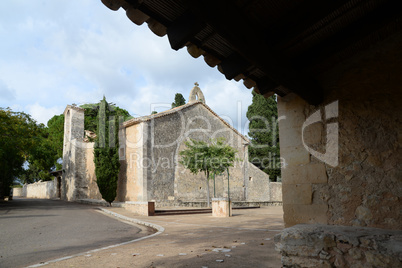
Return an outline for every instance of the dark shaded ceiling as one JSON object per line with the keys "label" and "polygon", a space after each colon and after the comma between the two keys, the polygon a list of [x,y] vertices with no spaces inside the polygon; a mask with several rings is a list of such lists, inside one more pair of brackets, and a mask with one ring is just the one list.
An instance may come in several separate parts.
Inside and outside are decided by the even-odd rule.
{"label": "dark shaded ceiling", "polygon": [[204,56],[205,63],[212,67],[217,66],[218,70],[224,74],[227,79],[244,80],[245,87],[253,89],[266,97],[274,93],[283,96],[293,91],[311,104],[319,104],[323,98],[323,91],[315,78],[337,64],[393,34],[401,30],[402,11],[397,0],[243,0],[101,0],[111,10],[125,9],[128,18],[138,25],[146,22],[151,30],[160,37],[167,34],[171,47],[176,50],[186,47],[189,53],[194,57]]}

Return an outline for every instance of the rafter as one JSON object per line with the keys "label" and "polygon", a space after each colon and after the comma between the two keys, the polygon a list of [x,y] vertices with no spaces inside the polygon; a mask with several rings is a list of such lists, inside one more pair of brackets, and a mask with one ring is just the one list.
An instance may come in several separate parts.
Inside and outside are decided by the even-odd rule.
{"label": "rafter", "polygon": [[273,38],[266,41],[273,46],[280,47],[299,34],[325,17],[329,14],[343,6],[346,3],[350,0],[332,0],[328,1],[318,0],[311,0],[309,1],[300,1],[298,6],[292,10],[289,11],[275,23],[275,27],[268,28],[269,36]]}
{"label": "rafter", "polygon": [[232,2],[224,1],[205,0],[201,1],[191,1],[191,8],[193,13],[213,27],[218,33],[232,44],[236,48],[237,52],[249,62],[262,70],[276,83],[288,88],[312,104],[319,104],[322,100],[322,91],[316,82],[300,72],[293,69],[287,61],[276,52],[269,48],[263,40],[259,37],[264,31],[258,27],[251,28],[249,23],[244,17],[240,11],[233,7]]}
{"label": "rafter", "polygon": [[389,1],[376,9],[377,10],[372,11],[365,16],[349,25],[342,30],[312,47],[310,49],[294,59],[296,65],[307,61],[309,66],[322,62],[331,56],[345,49],[351,45],[363,39],[367,36],[390,24],[390,22],[400,20],[402,17],[402,9],[399,8],[399,2],[395,1]]}
{"label": "rafter", "polygon": [[225,77],[229,80],[233,79],[235,77],[241,73],[245,70],[250,66],[250,63],[237,53],[234,53],[221,62],[221,67],[224,73]]}
{"label": "rafter", "polygon": [[190,12],[185,13],[185,14],[175,21],[168,27],[167,32],[170,44],[173,50],[177,50],[183,48],[186,43],[204,27],[205,27],[205,23],[202,22]]}

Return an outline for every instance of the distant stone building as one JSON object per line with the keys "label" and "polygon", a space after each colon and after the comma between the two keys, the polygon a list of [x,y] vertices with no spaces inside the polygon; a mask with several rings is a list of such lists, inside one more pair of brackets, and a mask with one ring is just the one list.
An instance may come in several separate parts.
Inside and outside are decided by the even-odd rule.
{"label": "distant stone building", "polygon": [[[116,201],[122,202],[126,201],[139,202],[155,201],[157,206],[174,205],[185,205],[185,203],[199,204],[206,202],[207,196],[206,178],[204,174],[193,175],[179,163],[179,152],[185,148],[185,141],[192,139],[207,141],[212,138],[224,137],[228,143],[237,150],[239,160],[230,170],[230,198],[234,201],[260,202],[281,201],[281,183],[269,183],[269,176],[248,162],[248,148],[249,140],[232,127],[209,108],[205,103],[205,98],[197,83],[190,93],[189,103],[160,113],[132,119],[123,123],[119,131],[120,149],[120,160],[121,164]],[[84,109],[68,105],[65,110],[65,128],[63,160],[62,198],[66,200],[89,199],[101,199],[95,177],[93,157],[93,143],[84,140]],[[216,177],[216,197],[227,197],[228,193],[227,182],[227,175]],[[213,182],[210,181],[210,196],[213,197]]]}

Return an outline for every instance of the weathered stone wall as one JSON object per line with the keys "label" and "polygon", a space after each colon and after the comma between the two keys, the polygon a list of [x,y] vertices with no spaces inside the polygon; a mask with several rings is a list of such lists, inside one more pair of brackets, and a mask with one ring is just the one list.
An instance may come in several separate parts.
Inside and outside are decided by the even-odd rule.
{"label": "weathered stone wall", "polygon": [[63,170],[61,192],[61,198],[65,200],[71,200],[84,199],[88,198],[89,187],[88,185],[86,163],[86,158],[87,150],[89,152],[93,146],[91,143],[84,142],[84,109],[68,105],[66,108],[64,113],[65,117],[64,134],[63,153]]}
{"label": "weathered stone wall", "polygon": [[122,149],[121,154],[126,156],[124,160],[120,161],[121,164],[118,185],[118,189],[117,200],[121,202],[126,201],[134,201],[143,202],[148,201],[146,190],[146,183],[144,189],[144,171],[147,164],[146,159],[144,159],[144,143],[146,143],[146,136],[144,136],[144,131],[146,131],[146,123],[140,123],[120,130],[120,142],[122,142],[126,145]]}
{"label": "weathered stone wall", "polygon": [[248,176],[248,190],[247,188],[248,195],[247,197],[248,201],[265,201],[269,200],[273,201],[270,198],[270,189],[269,176],[264,172],[251,163],[249,163]]}
{"label": "weathered stone wall", "polygon": [[95,143],[91,142],[86,144],[88,145],[84,148],[83,148],[85,155],[84,154],[85,164],[85,180],[87,184],[88,189],[86,198],[93,199],[102,199],[96,180],[95,170],[94,155],[94,151],[93,147]]}
{"label": "weathered stone wall", "polygon": [[[151,160],[152,166],[148,168],[151,179],[149,198],[154,199],[158,202],[166,200],[175,201],[205,201],[207,194],[206,179],[204,174],[193,175],[180,164],[177,164],[179,160],[178,152],[185,148],[184,142],[191,138],[194,139],[207,141],[212,138],[225,137],[227,142],[237,150],[239,158],[244,159],[244,155],[246,155],[246,164],[248,159],[247,154],[244,154],[245,146],[245,141],[204,106],[200,104],[194,105],[174,113],[150,121],[149,126],[150,134],[148,152],[147,156]],[[232,200],[245,200],[246,196],[245,171],[246,167],[241,160],[235,167],[230,169],[230,196]],[[215,182],[217,197],[227,197],[227,175],[224,176],[217,176]],[[213,181],[210,181],[210,196],[213,197]]]}
{"label": "weathered stone wall", "polygon": [[[306,113],[309,107],[303,100],[295,95],[290,95],[285,98],[278,98],[278,115],[287,117],[279,121],[280,147],[281,157],[285,158],[285,166],[282,170],[282,186],[283,198],[284,220],[286,226],[291,226],[298,223],[327,223],[327,218],[326,214],[328,209],[327,199],[318,198],[318,193],[327,186],[327,176],[325,164],[311,157],[310,154],[303,145],[302,134],[302,130],[303,124],[306,120]],[[317,124],[306,129],[305,138],[316,143],[322,142],[322,132],[319,124]],[[317,197],[313,201],[313,194]]]}
{"label": "weathered stone wall", "polygon": [[13,196],[19,197],[24,195],[22,195],[23,193],[23,188],[19,188],[20,187],[16,188],[13,188]]}
{"label": "weathered stone wall", "polygon": [[154,202],[138,201],[126,201],[124,205],[124,208],[128,210],[137,215],[148,216],[154,216],[155,214],[155,204]]}
{"label": "weathered stone wall", "polygon": [[400,229],[402,220],[402,188],[401,184],[402,172],[402,126],[401,122],[402,106],[400,102],[402,98],[402,52],[401,48],[402,38],[400,34],[364,53],[357,58],[339,67],[322,78],[331,94],[326,98],[330,101],[339,99],[339,165],[333,168],[327,167],[329,187],[319,190],[328,201],[328,223],[333,224],[376,227],[391,229]]}
{"label": "weathered stone wall", "polygon": [[390,268],[402,266],[401,256],[402,240],[402,231],[396,231],[386,230],[375,228],[338,226],[320,225],[305,225],[301,224],[290,228],[285,229],[282,233],[275,236],[276,249],[281,252],[283,267],[320,267],[324,268],[339,267],[388,267]]}
{"label": "weathered stone wall", "polygon": [[282,183],[280,182],[270,182],[269,185],[270,195],[269,200],[272,202],[282,202]]}
{"label": "weathered stone wall", "polygon": [[14,195],[16,196],[20,196],[30,198],[50,199],[59,197],[57,195],[58,188],[57,190],[57,180],[52,180],[54,181],[37,182],[30,184],[26,184],[21,188],[13,188],[16,189],[22,189],[19,191],[21,191],[19,195]]}
{"label": "weathered stone wall", "polygon": [[[301,223],[317,223],[377,227],[391,229],[400,228],[402,204],[401,170],[402,154],[401,122],[402,106],[399,102],[402,98],[402,64],[401,35],[395,36],[332,70],[321,77],[319,82],[327,92],[324,103],[318,107],[311,106],[295,95],[279,98],[278,105],[279,116],[287,117],[279,121],[281,150],[281,157],[285,158],[286,166],[282,170],[284,217],[286,227]],[[323,154],[327,152],[339,156],[338,163],[330,165],[319,160],[310,154],[303,145],[302,135],[307,146],[313,150]],[[318,109],[317,117],[322,120],[308,126],[302,131],[304,122]],[[328,142],[327,132],[338,133],[339,137]],[[333,161],[331,157],[326,160]]]}
{"label": "weathered stone wall", "polygon": [[[191,138],[208,141],[212,138],[225,137],[227,142],[237,150],[237,156],[240,160],[230,170],[230,192],[228,186],[227,174],[215,177],[215,197],[228,197],[228,191],[232,201],[254,201],[269,202],[272,195],[270,192],[268,175],[253,167],[252,173],[253,182],[249,182],[249,164],[248,160],[247,141],[224,123],[211,111],[201,104],[195,104],[185,108],[158,118],[154,120],[146,120],[123,127],[119,131],[121,167],[119,177],[116,201],[146,202],[154,199],[159,207],[160,204],[171,205],[179,205],[183,202],[192,202],[205,201],[207,194],[206,179],[204,174],[193,175],[179,163],[179,151],[185,148],[185,142]],[[102,199],[96,181],[93,151],[93,143],[84,140],[84,110],[75,107],[67,106],[66,111],[63,174],[62,197],[66,200],[91,199]],[[214,197],[214,182],[209,180],[210,198]],[[275,199],[280,195],[275,194]]]}

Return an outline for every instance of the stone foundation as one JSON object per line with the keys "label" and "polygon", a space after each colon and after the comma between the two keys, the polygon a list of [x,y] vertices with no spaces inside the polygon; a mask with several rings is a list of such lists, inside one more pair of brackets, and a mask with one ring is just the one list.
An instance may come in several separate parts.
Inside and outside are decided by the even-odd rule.
{"label": "stone foundation", "polygon": [[283,267],[379,267],[402,267],[402,231],[388,230],[375,228],[361,227],[353,227],[326,225],[312,225],[301,224],[285,229],[282,233],[275,236],[276,250],[280,251],[282,255],[282,261]]}
{"label": "stone foundation", "polygon": [[154,216],[155,214],[155,203],[153,202],[142,202],[127,201],[124,205],[125,209],[126,209],[135,214],[143,216]]}
{"label": "stone foundation", "polygon": [[[175,201],[167,202],[169,201],[165,201],[163,202],[155,202],[155,204],[156,208],[175,207],[181,207],[202,208],[208,208],[208,204],[207,201],[201,201],[187,202]],[[259,207],[266,206],[282,206],[282,202],[277,201],[269,202],[271,201],[263,202],[259,202],[237,201],[231,201],[233,207],[256,207],[261,206]]]}

